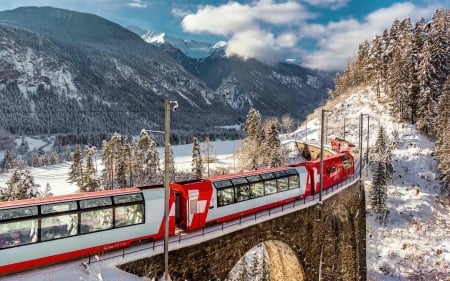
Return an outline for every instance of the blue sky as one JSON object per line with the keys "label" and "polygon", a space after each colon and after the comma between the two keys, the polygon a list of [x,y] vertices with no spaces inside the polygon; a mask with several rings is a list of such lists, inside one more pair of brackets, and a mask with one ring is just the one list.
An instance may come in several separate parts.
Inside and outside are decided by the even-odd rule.
{"label": "blue sky", "polygon": [[246,58],[255,58],[269,62],[287,59],[292,59],[304,66],[325,70],[338,70],[343,68],[348,60],[355,56],[359,44],[365,40],[370,40],[385,29],[390,27],[395,18],[401,20],[409,16],[414,24],[421,16],[429,20],[436,8],[450,8],[450,0],[419,0],[403,1],[381,0],[260,0],[244,1],[216,0],[212,1],[198,0],[30,0],[0,0],[0,10],[7,10],[22,6],[51,6],[96,14],[124,26],[132,25],[177,37],[214,43],[220,40],[228,42],[226,53],[230,55],[236,55]]}

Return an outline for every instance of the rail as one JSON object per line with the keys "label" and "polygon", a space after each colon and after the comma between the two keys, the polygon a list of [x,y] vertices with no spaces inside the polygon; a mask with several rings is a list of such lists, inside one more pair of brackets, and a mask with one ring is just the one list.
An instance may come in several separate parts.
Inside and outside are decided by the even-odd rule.
{"label": "rail", "polygon": [[[314,195],[265,210],[260,212],[245,216],[239,218],[231,221],[206,227],[196,231],[187,233],[181,233],[171,237],[168,244],[171,250],[177,249],[200,243],[236,231],[236,230],[269,220],[279,216],[297,211],[317,204],[319,197],[319,193]],[[101,255],[89,256],[87,264],[95,263],[121,257],[124,258],[129,255],[145,252],[147,257],[162,253],[164,243],[163,239],[135,246],[132,246]],[[322,194],[323,200],[338,192],[356,183],[359,179],[359,161],[355,162],[355,174],[343,181],[324,190]],[[365,168],[364,161],[362,169]]]}

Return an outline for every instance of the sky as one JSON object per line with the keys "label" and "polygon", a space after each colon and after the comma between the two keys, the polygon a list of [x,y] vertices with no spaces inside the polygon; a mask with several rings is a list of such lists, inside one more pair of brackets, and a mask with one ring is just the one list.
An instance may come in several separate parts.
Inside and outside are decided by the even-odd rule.
{"label": "sky", "polygon": [[382,0],[222,0],[204,0],[0,0],[0,10],[8,10],[23,6],[50,6],[95,14],[124,26],[132,25],[159,33],[163,32],[176,37],[214,43],[221,40],[228,42],[226,55],[237,55],[243,58],[256,58],[262,61],[273,62],[287,59],[308,67],[324,70],[341,70],[348,60],[356,55],[359,44],[366,40],[370,40],[385,29],[390,27],[395,18],[401,20],[409,16],[414,23],[422,17],[429,20],[436,8],[450,8],[450,0],[418,0],[404,1]]}

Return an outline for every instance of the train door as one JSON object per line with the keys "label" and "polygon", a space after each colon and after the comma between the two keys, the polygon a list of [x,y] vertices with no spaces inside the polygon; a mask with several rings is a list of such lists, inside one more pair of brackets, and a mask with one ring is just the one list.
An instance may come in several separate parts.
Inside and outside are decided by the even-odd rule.
{"label": "train door", "polygon": [[174,191],[175,201],[175,223],[177,228],[181,228],[182,218],[182,211],[181,213],[182,208],[181,206],[182,202],[182,198],[180,193],[176,191]]}
{"label": "train door", "polygon": [[197,224],[194,220],[194,219],[196,216],[194,215],[198,213],[198,205],[199,191],[197,190],[191,190],[189,191],[188,206],[188,215],[187,219],[188,223],[188,229],[189,231],[189,227],[194,226]]}

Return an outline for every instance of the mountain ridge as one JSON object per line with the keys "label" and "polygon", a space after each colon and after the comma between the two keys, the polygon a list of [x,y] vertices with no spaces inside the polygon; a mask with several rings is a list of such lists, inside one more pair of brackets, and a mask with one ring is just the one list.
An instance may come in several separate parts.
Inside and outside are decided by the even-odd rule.
{"label": "mountain ridge", "polygon": [[[0,28],[4,34],[0,89],[0,96],[8,101],[3,106],[15,104],[10,98],[14,92],[19,104],[25,104],[33,114],[26,114],[15,105],[9,111],[2,110],[0,126],[16,132],[30,134],[48,132],[59,133],[108,130],[122,133],[135,132],[143,128],[161,128],[162,110],[165,99],[179,100],[180,108],[173,120],[173,127],[187,131],[221,125],[239,124],[243,121],[250,107],[255,107],[265,116],[280,116],[287,112],[300,119],[313,110],[327,94],[327,89],[333,86],[331,77],[296,66],[277,65],[271,66],[252,60],[245,61],[235,57],[210,56],[200,60],[190,58],[174,47],[158,47],[148,44],[137,34],[103,18],[94,15],[49,7],[27,7],[0,12]],[[320,80],[319,87],[311,87],[307,80]]]}

